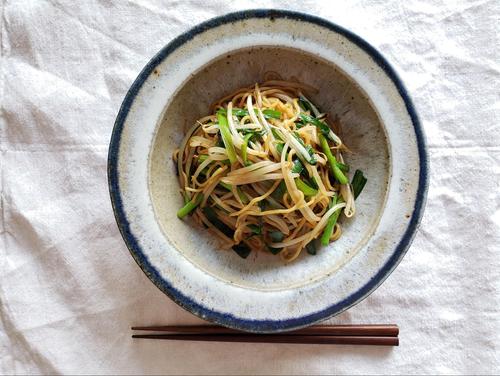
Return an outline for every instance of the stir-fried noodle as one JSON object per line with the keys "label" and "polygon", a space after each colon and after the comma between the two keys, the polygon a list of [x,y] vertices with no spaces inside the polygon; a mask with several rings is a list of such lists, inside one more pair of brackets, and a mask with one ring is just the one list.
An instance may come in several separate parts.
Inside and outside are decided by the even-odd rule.
{"label": "stir-fried noodle", "polygon": [[338,124],[330,122],[303,93],[314,93],[315,89],[303,84],[278,80],[269,80],[259,85],[243,88],[215,103],[212,109],[212,114],[199,119],[187,133],[179,149],[174,153],[179,175],[179,182],[186,205],[177,212],[180,219],[191,213],[196,222],[207,227],[220,237],[226,247],[231,247],[242,257],[246,257],[253,249],[279,254],[285,261],[293,261],[305,249],[312,254],[316,253],[316,239],[324,245],[341,237],[342,229],[337,220],[342,211],[346,217],[353,217],[356,211],[354,200],[367,182],[360,170],[356,171],[351,185],[347,178],[349,168],[344,162],[341,152],[347,150],[339,136]]}

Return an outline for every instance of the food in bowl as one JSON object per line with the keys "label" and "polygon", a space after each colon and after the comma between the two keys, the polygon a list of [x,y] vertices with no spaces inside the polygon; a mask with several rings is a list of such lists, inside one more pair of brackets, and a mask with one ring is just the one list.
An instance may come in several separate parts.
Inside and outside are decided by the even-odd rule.
{"label": "food in bowl", "polygon": [[341,152],[349,151],[340,138],[340,122],[332,120],[308,99],[308,93],[318,91],[312,87],[301,83],[283,80],[275,75],[261,84],[242,88],[216,102],[212,107],[211,114],[200,119],[189,129],[173,159],[177,166],[179,182],[185,205],[176,214],[181,219],[191,214],[195,221],[214,232],[221,240],[225,248],[231,248],[244,259],[253,251],[265,251],[279,256],[287,262],[294,261],[304,250],[315,256],[319,242],[324,246],[340,238],[342,231],[338,220],[341,213],[348,219],[355,215],[355,200],[367,182],[361,170],[356,170],[351,184],[348,178],[349,169]]}

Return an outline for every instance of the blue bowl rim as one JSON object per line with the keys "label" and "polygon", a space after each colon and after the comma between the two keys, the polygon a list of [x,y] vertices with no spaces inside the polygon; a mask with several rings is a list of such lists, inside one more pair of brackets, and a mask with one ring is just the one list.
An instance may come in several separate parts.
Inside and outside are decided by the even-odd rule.
{"label": "blue bowl rim", "polygon": [[[399,263],[408,249],[418,228],[424,209],[427,195],[429,174],[428,160],[425,136],[413,104],[406,89],[397,73],[380,52],[363,39],[345,28],[319,17],[299,12],[273,9],[253,9],[235,12],[210,19],[185,32],[163,47],[144,67],[126,94],[114,124],[108,154],[108,185],[115,218],[123,239],[136,262],[156,286],[180,306],[203,319],[225,326],[253,332],[274,332],[301,328],[318,322],[338,314],[358,303],[374,291],[390,274]],[[119,148],[123,127],[129,111],[142,85],[158,65],[171,53],[197,35],[221,25],[252,18],[286,18],[314,24],[344,36],[371,56],[393,82],[404,101],[414,127],[420,163],[419,178],[415,205],[407,228],[390,258],[369,282],[343,300],[334,304],[323,310],[303,316],[284,320],[257,320],[243,319],[205,307],[184,294],[164,279],[148,259],[130,230],[130,226],[124,211],[119,185],[118,166]]]}

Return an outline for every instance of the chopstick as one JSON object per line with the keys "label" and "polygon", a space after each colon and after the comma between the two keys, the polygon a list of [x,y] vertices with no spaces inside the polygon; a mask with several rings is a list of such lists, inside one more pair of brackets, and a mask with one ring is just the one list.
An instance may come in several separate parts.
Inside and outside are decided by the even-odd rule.
{"label": "chopstick", "polygon": [[389,337],[343,336],[318,336],[296,335],[279,335],[259,334],[237,335],[233,334],[227,335],[211,335],[161,334],[155,334],[151,335],[133,335],[132,338],[158,339],[167,340],[200,341],[231,342],[258,343],[276,343],[299,344],[334,344],[357,345],[399,346],[399,341],[398,337]]}
{"label": "chopstick", "polygon": [[326,325],[324,326],[314,326],[290,332],[285,332],[277,334],[257,334],[244,332],[229,328],[214,326],[147,326],[133,327],[131,330],[165,332],[170,334],[134,334],[132,338],[192,341],[242,342],[253,343],[278,343],[301,344],[333,344],[399,346],[399,329],[397,325]]}
{"label": "chopstick", "polygon": [[[279,333],[279,335],[324,335],[347,336],[378,336],[397,337],[399,333],[398,325],[392,324],[386,325],[323,325],[313,326],[288,332]],[[131,330],[144,331],[152,331],[178,333],[207,334],[252,334],[234,329],[216,326],[201,325],[199,326],[142,326],[132,327]]]}

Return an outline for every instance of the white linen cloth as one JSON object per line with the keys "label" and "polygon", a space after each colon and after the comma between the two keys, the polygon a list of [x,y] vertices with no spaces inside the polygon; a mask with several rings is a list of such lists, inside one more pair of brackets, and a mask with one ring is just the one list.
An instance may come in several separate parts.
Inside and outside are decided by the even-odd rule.
{"label": "white linen cloth", "polygon": [[[268,1],[42,0],[1,0],[1,105],[0,332],[0,373],[211,374],[423,374],[494,374],[500,372],[500,50],[500,1],[358,1],[354,2]],[[398,70],[414,101],[427,135],[431,168],[431,179],[427,206],[421,228],[407,256],[387,281],[366,300],[334,319],[333,323],[399,323],[401,344],[399,348],[305,345],[226,344],[131,340],[129,326],[143,324],[193,324],[202,322],[170,301],[145,276],[129,254],[115,224],[108,193],[106,172],[107,150],[114,119],[128,87],[148,60],[166,43],[199,22],[230,11],[259,7],[282,8],[313,13],[350,29],[378,48]]]}

